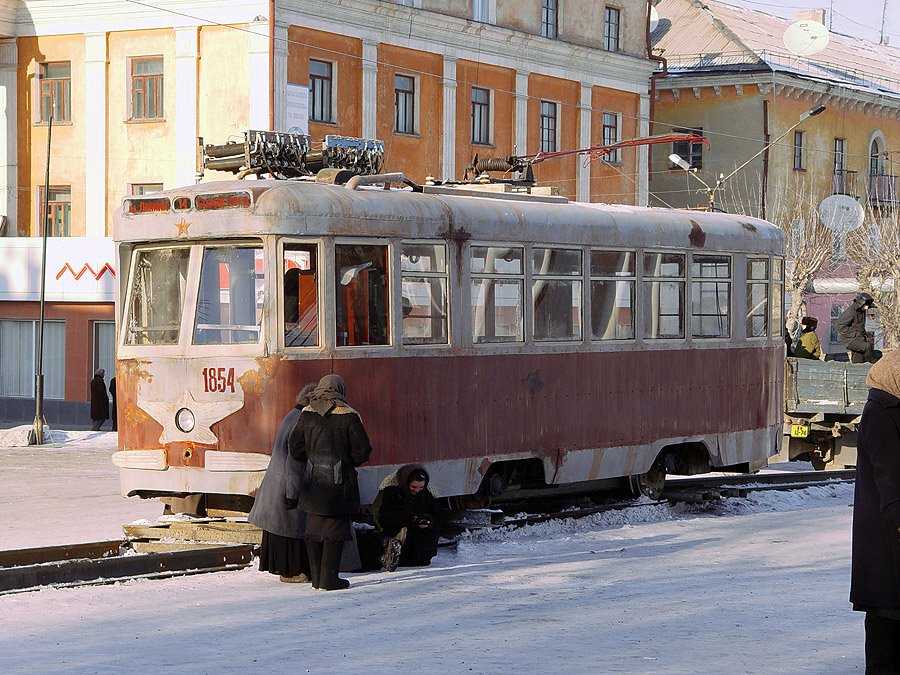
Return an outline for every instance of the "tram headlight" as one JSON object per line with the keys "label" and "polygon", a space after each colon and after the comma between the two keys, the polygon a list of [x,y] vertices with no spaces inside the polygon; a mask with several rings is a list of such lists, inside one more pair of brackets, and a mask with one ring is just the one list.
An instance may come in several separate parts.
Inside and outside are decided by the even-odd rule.
{"label": "tram headlight", "polygon": [[182,433],[189,433],[195,428],[195,417],[191,410],[187,408],[180,408],[175,415],[175,425]]}

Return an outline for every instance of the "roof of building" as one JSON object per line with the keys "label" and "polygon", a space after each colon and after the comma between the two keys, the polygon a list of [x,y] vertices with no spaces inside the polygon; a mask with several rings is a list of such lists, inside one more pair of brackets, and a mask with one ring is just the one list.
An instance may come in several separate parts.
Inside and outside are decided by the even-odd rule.
{"label": "roof of building", "polygon": [[813,56],[798,56],[789,52],[783,41],[784,32],[794,21],[712,0],[660,0],[656,6],[661,21],[651,36],[655,51],[666,58],[671,76],[695,74],[698,70],[720,72],[781,72],[820,82],[838,83],[845,89],[900,98],[900,49],[845,35],[830,33],[826,48]]}

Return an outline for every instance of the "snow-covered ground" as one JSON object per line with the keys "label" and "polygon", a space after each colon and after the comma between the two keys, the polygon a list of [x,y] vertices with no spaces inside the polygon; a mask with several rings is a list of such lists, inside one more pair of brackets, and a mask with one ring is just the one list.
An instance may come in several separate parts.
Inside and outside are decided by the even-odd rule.
{"label": "snow-covered ground", "polygon": [[[734,673],[834,675],[864,672],[862,615],[851,611],[848,601],[852,486],[840,485],[789,493],[764,493],[711,506],[671,508],[655,506],[508,531],[484,532],[464,537],[456,550],[442,549],[430,568],[350,575],[350,590],[325,594],[305,585],[285,584],[252,568],[235,572],[0,595],[0,672],[145,673],[377,673],[411,671],[426,673]],[[122,524],[161,513],[157,503],[123,499],[118,492],[116,469],[108,460],[115,447],[115,433],[71,432],[59,446],[0,448],[0,549],[119,538]]]}

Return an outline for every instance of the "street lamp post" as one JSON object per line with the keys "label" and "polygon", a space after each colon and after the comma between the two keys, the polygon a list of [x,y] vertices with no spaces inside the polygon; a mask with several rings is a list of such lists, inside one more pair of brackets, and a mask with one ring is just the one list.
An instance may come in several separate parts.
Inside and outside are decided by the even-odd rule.
{"label": "street lamp post", "polygon": [[669,157],[670,161],[687,172],[703,184],[709,200],[709,210],[716,211],[715,202],[716,194],[728,180],[744,168],[751,162],[765,152],[770,146],[774,145],[806,120],[823,112],[827,107],[821,104],[804,112],[799,116],[798,121],[773,140],[766,142],[760,150],[727,175],[720,174],[715,185],[711,186],[698,176],[695,169],[686,161],[678,155],[673,153]]}

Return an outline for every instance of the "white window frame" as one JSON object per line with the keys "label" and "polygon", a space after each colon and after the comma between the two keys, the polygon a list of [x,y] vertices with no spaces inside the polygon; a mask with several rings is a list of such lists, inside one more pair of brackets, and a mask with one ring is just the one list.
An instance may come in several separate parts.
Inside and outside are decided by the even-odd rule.
{"label": "white window frame", "polygon": [[[338,114],[337,116],[338,107],[336,103],[338,87],[338,66],[337,62],[329,59],[319,58],[309,58],[309,63],[315,61],[330,64],[331,72],[330,103],[329,120],[325,121],[321,120],[314,120],[311,116],[312,106],[310,100],[310,122],[317,124],[338,125]],[[312,89],[310,86],[310,94],[312,94]]]}
{"label": "white window frame", "polygon": [[[126,121],[130,123],[157,123],[166,121],[166,110],[165,99],[167,87],[166,82],[166,61],[164,55],[160,54],[149,54],[147,55],[135,55],[126,57],[126,68],[125,72],[126,84]],[[163,68],[162,78],[163,86],[163,99],[159,104],[163,112],[162,117],[135,118],[133,107],[133,62],[136,60],[161,60]]]}
{"label": "white window frame", "polygon": [[[421,97],[420,77],[411,73],[401,72],[395,72],[391,90],[394,94],[394,99],[392,107],[393,115],[392,133],[408,136],[418,136],[420,127],[419,124],[420,101]],[[396,77],[398,76],[409,78],[413,80],[413,112],[412,131],[399,131],[396,127]]]}
{"label": "white window frame", "polygon": [[[538,117],[538,128],[539,132],[538,145],[538,152],[555,152],[559,150],[561,145],[561,136],[560,132],[561,122],[561,111],[562,105],[560,101],[545,99],[539,100]],[[551,150],[544,150],[542,146],[543,144],[543,130],[541,126],[541,120],[543,116],[541,108],[544,103],[552,103],[555,107],[555,111],[554,118],[555,122],[554,137],[554,148]]]}
{"label": "white window frame", "polygon": [[[473,0],[472,20],[478,22],[492,24],[496,24],[496,0]],[[481,16],[477,10],[478,7],[482,8],[482,12],[487,13],[487,19],[478,17]]]}
{"label": "white window frame", "polygon": [[[622,140],[621,126],[622,122],[622,115],[614,111],[606,110],[601,114],[601,142],[606,146],[606,139],[602,137],[603,131],[605,127],[605,118],[608,114],[614,116],[616,122],[615,126],[616,130],[616,135],[615,144]],[[604,156],[604,161],[611,164],[622,164],[620,148]]]}
{"label": "white window frame", "polygon": [[[39,320],[31,318],[3,318],[1,322],[13,322],[30,323],[32,327],[31,360],[30,379],[24,383],[24,393],[11,394],[0,390],[0,396],[15,398],[34,398],[36,365],[37,361],[37,348]],[[49,351],[45,331],[43,368],[45,377],[44,398],[58,400],[65,400],[66,372],[66,352],[65,347],[58,356],[62,361],[60,370],[62,381],[53,383],[61,388],[61,395],[54,395],[54,386],[48,386],[49,382],[47,368],[49,361],[53,356]],[[63,345],[65,345],[66,337],[66,320],[45,320],[45,330],[46,332],[46,324],[63,325]],[[4,358],[1,360],[8,363],[12,359]],[[4,353],[3,348],[0,344],[0,354]],[[4,364],[0,363],[0,369]]]}

